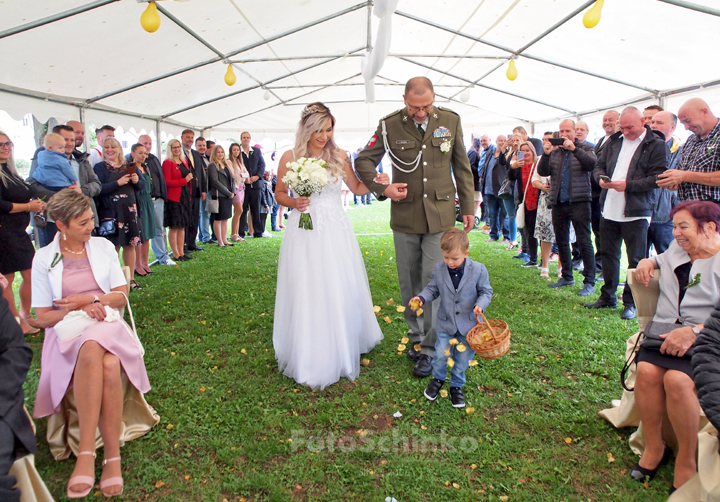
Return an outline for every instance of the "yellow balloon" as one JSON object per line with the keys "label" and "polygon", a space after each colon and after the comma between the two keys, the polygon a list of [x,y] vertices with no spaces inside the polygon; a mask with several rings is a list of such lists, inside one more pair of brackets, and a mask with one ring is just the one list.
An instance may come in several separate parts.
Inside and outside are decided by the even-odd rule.
{"label": "yellow balloon", "polygon": [[225,83],[229,86],[233,86],[236,82],[236,77],[233,70],[233,66],[231,64],[227,66],[229,67],[228,68],[224,78]]}
{"label": "yellow balloon", "polygon": [[583,23],[586,28],[592,28],[596,26],[599,22],[601,18],[601,11],[605,0],[596,0],[595,4],[587,11],[583,17]]}
{"label": "yellow balloon", "polygon": [[513,81],[517,78],[518,74],[518,72],[516,68],[514,60],[510,60],[508,68],[506,72],[506,76],[509,80]]}
{"label": "yellow balloon", "polygon": [[157,8],[154,2],[149,2],[147,8],[141,16],[140,21],[142,27],[146,32],[152,33],[158,30],[161,23],[161,19],[158,13]]}

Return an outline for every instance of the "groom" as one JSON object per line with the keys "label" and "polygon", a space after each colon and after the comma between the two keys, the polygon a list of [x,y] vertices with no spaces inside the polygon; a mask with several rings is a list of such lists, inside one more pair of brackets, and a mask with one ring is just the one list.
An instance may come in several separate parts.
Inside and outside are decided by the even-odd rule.
{"label": "groom", "polygon": [[[406,83],[404,97],[405,107],[381,119],[376,132],[355,161],[355,168],[363,182],[379,200],[391,199],[391,216],[390,225],[393,231],[397,269],[403,305],[407,306],[410,299],[417,295],[431,279],[434,265],[443,259],[440,244],[441,233],[455,225],[455,196],[454,175],[463,218],[464,231],[469,232],[474,224],[474,187],[472,173],[463,143],[462,130],[459,116],[452,111],[434,106],[435,97],[432,82],[424,77],[414,77]],[[432,369],[431,363],[436,340],[435,319],[438,303],[433,301],[419,318],[408,307],[404,314],[409,330],[410,347],[407,357],[415,362],[413,373],[420,377],[430,376]],[[392,163],[392,185],[375,184],[376,168],[387,151]]]}

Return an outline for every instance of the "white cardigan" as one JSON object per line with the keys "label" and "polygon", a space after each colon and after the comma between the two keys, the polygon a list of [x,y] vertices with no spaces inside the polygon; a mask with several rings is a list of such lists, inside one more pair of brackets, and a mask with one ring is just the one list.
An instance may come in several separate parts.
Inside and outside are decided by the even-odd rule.
{"label": "white cardigan", "polygon": [[[63,264],[61,257],[59,243],[61,236],[59,231],[51,243],[37,251],[33,260],[32,271],[32,308],[54,307],[53,301],[62,298],[62,286]],[[92,237],[85,243],[88,259],[96,282],[105,293],[109,293],[113,288],[127,284],[126,279],[120,265],[118,255],[113,244],[103,237]],[[51,265],[56,261],[55,266]]]}

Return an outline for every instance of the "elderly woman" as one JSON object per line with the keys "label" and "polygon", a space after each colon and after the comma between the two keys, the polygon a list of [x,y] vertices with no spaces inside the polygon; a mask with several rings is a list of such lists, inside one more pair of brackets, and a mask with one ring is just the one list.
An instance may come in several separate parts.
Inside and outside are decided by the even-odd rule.
{"label": "elderly woman", "polygon": [[[102,228],[102,221],[115,220],[115,231],[104,235],[108,240],[113,243],[118,251],[122,248],[123,263],[134,269],[136,260],[136,246],[141,245],[141,226],[138,208],[138,192],[145,189],[145,180],[139,177],[134,164],[127,165],[120,142],[113,137],[107,137],[103,143],[102,161],[96,164],[93,168],[101,183],[101,190],[96,199],[97,208]],[[133,289],[142,289],[133,279],[130,284]]]}
{"label": "elderly woman", "polygon": [[213,225],[213,229],[217,238],[219,247],[234,246],[234,244],[229,242],[227,238],[227,221],[232,216],[233,204],[233,198],[236,194],[234,185],[235,179],[228,165],[223,146],[217,145],[212,150],[208,167],[209,187],[209,193],[213,198],[218,200],[218,211],[215,215]]}
{"label": "elderly woman", "polygon": [[[30,317],[31,290],[30,286],[32,261],[35,251],[31,240],[26,231],[30,221],[30,212],[42,212],[45,207],[45,202],[33,198],[32,188],[26,184],[19,175],[15,167],[13,155],[13,143],[7,135],[0,131],[0,272],[10,285],[3,290],[3,296],[7,301],[12,315],[18,320],[25,334],[34,334],[40,331],[27,323]],[[22,279],[19,290],[21,316],[18,316],[12,286],[16,272],[20,272]]]}
{"label": "elderly woman", "polygon": [[537,254],[538,242],[534,235],[538,205],[539,189],[531,185],[532,177],[536,169],[537,159],[537,154],[531,142],[522,142],[518,150],[523,154],[523,158],[516,162],[511,163],[511,167],[508,171],[508,176],[510,180],[517,182],[516,191],[516,197],[519,201],[519,205],[524,205],[525,224],[525,228],[527,232],[527,247],[530,260],[522,265],[524,267],[532,267],[537,266]]}
{"label": "elderly woman", "polygon": [[695,343],[697,335],[720,297],[720,208],[716,203],[705,201],[689,201],[676,206],[671,213],[674,239],[667,251],[653,258],[640,261],[635,272],[637,282],[647,285],[656,268],[661,270],[659,299],[655,316],[645,329],[645,337],[637,354],[637,374],[635,386],[635,398],[645,434],[646,446],[641,458],[631,471],[631,476],[640,481],[654,477],[659,467],[668,461],[671,451],[663,444],[662,433],[663,417],[666,411],[678,442],[672,491],[688,481],[696,472],[696,451],[700,409],[692,377],[691,358],[688,353]]}
{"label": "elderly woman", "polygon": [[126,281],[114,246],[106,239],[91,236],[94,220],[89,198],[72,190],[66,189],[57,193],[48,204],[48,210],[59,230],[53,242],[37,252],[33,261],[32,296],[39,323],[46,329],[42,352],[41,371],[34,412],[37,419],[57,412],[66,393],[72,387],[76,404],[80,431],[79,450],[74,470],[67,487],[67,496],[72,499],[86,496],[94,485],[96,431],[99,426],[104,445],[104,457],[100,488],[105,497],[119,495],[123,490],[119,448],[123,408],[121,373],[125,372],[130,383],[143,394],[149,391],[150,386],[142,356],[142,348],[136,335],[122,319],[107,322],[95,322],[69,338],[59,339],[54,327],[70,313],[81,311],[87,315],[72,314],[97,321],[105,321],[108,310],[123,307],[126,302]]}
{"label": "elderly woman", "polygon": [[167,157],[162,166],[163,174],[167,187],[167,200],[165,206],[164,225],[169,228],[168,236],[173,255],[174,261],[187,261],[192,258],[184,255],[185,228],[192,218],[190,200],[190,194],[188,185],[194,176],[188,166],[188,162],[183,151],[181,141],[172,138],[167,144]]}

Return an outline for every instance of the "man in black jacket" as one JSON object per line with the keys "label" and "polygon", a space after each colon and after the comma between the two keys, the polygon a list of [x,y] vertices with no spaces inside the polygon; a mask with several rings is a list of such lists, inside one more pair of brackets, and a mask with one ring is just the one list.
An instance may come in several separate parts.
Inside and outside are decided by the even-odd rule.
{"label": "man in black jacket", "polygon": [[[656,204],[658,193],[657,176],[666,170],[666,159],[664,139],[654,134],[650,127],[644,124],[641,112],[636,107],[626,107],[619,118],[620,131],[611,136],[593,171],[593,177],[602,189],[600,204],[603,212],[600,225],[604,282],[599,299],[595,303],[585,304],[586,308],[616,308],[616,291],[618,285],[622,242],[625,242],[629,268],[635,268],[640,260],[645,257],[648,226]],[[624,309],[621,318],[634,319],[637,314],[630,288],[626,282],[623,294]]]}
{"label": "man in black jacket", "polygon": [[553,146],[548,141],[543,144],[545,155],[542,156],[537,168],[538,175],[550,177],[549,204],[552,208],[552,217],[562,270],[562,278],[548,286],[553,287],[574,286],[569,239],[570,223],[574,227],[576,238],[580,245],[584,264],[584,285],[578,295],[585,296],[594,293],[595,275],[595,262],[590,230],[591,212],[591,196],[590,173],[593,169],[597,160],[592,147],[577,141],[575,134],[575,121],[567,119],[560,122],[559,133],[564,142],[561,147],[553,150]]}
{"label": "man in black jacket", "polygon": [[243,204],[243,212],[240,218],[239,231],[240,237],[244,237],[248,230],[247,217],[248,210],[250,211],[252,219],[254,237],[262,237],[263,231],[260,215],[260,207],[261,189],[264,182],[263,178],[265,170],[265,162],[261,150],[250,146],[251,137],[250,133],[246,131],[241,134],[241,152],[243,163],[249,174],[249,181],[245,185],[245,198]]}
{"label": "man in black jacket", "polygon": [[185,236],[185,245],[188,251],[200,251],[204,249],[197,246],[196,241],[198,233],[200,218],[200,202],[206,200],[206,191],[207,184],[203,161],[201,156],[197,151],[192,149],[194,138],[194,131],[187,129],[181,133],[181,140],[184,152],[188,160],[188,166],[193,175],[193,178],[189,185],[191,205],[191,223],[186,227]]}

